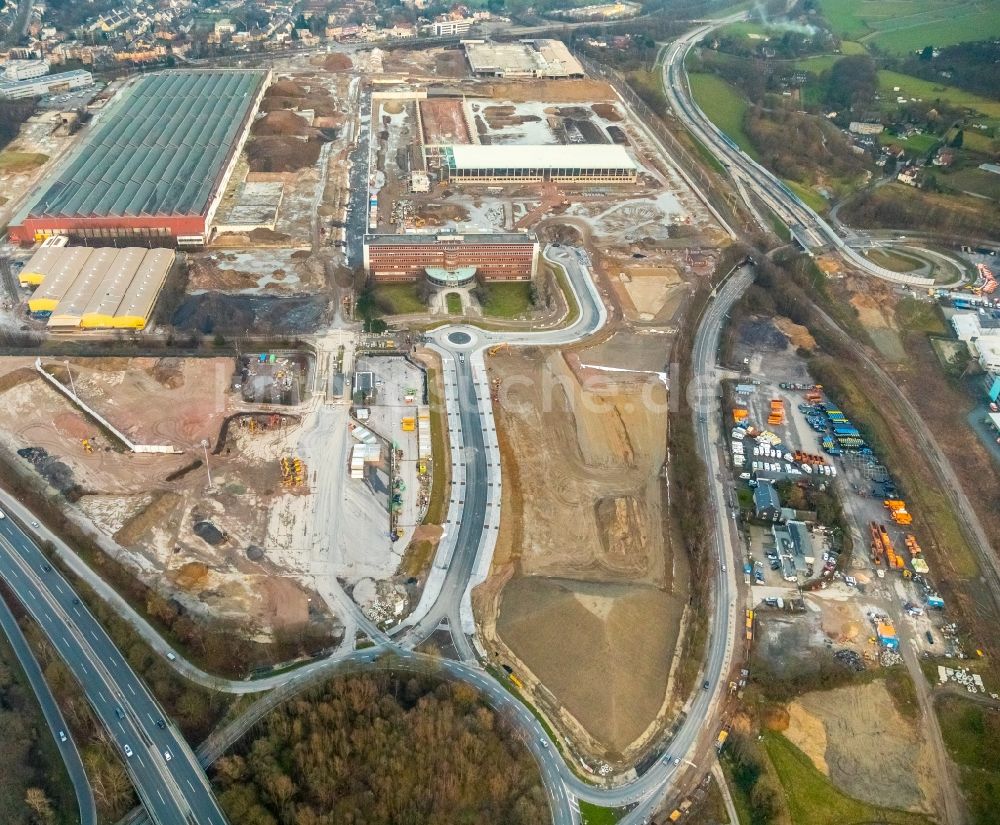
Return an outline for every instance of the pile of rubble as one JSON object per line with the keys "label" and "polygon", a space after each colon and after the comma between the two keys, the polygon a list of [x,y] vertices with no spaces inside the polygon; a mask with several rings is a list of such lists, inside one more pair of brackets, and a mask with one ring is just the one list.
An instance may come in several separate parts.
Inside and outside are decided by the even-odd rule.
{"label": "pile of rubble", "polygon": [[863,672],[866,668],[863,657],[857,652],[851,649],[841,649],[834,652],[834,658],[850,670],[857,672]]}
{"label": "pile of rubble", "polygon": [[[964,687],[970,693],[987,693],[981,676],[964,668],[958,669],[954,669],[938,665],[939,684],[945,684],[948,682],[953,682]],[[991,697],[995,699],[999,696],[992,692]]]}
{"label": "pile of rubble", "polygon": [[889,667],[902,664],[903,661],[901,655],[895,650],[887,647],[881,650],[879,658],[880,664],[884,667]]}

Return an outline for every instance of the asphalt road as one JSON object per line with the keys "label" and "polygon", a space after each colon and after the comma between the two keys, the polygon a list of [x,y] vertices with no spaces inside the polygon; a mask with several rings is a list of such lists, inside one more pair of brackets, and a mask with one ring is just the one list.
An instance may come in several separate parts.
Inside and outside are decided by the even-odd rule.
{"label": "asphalt road", "polygon": [[[833,228],[801,200],[780,180],[767,169],[754,161],[714,124],[695,103],[690,93],[684,61],[691,48],[713,29],[746,18],[748,13],[742,12],[704,24],[680,37],[664,49],[663,76],[666,97],[673,111],[695,137],[705,145],[723,164],[741,193],[752,192],[787,224],[794,238],[807,250],[818,250],[831,247],[853,266],[870,275],[886,281],[922,286],[933,286],[934,280],[895,272],[875,264],[848,244]],[[766,231],[771,227],[758,213],[752,201],[746,198],[751,211]],[[854,233],[854,241],[859,244],[863,239],[860,233]]]}
{"label": "asphalt road", "polygon": [[40,667],[14,616],[4,599],[0,599],[0,627],[5,632],[38,701],[44,717],[65,765],[76,795],[81,825],[96,825],[97,817],[95,801],[79,752],[62,715],[57,702],[44,678]]}
{"label": "asphalt road", "polygon": [[[165,719],[164,713],[100,625],[81,602],[59,571],[51,567],[35,544],[8,518],[0,519],[0,574],[38,623],[77,680],[96,715],[113,738],[146,809],[157,825],[223,825],[226,821],[196,759],[176,728],[168,722],[161,729],[155,722]],[[132,757],[126,756],[126,745],[132,750]]]}

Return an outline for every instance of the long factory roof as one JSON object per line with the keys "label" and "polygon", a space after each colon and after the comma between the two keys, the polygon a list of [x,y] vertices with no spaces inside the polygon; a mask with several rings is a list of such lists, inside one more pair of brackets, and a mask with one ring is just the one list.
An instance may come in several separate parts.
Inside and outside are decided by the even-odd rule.
{"label": "long factory roof", "polygon": [[481,169],[485,170],[517,168],[546,169],[621,169],[634,170],[637,166],[623,146],[610,144],[571,144],[567,145],[452,145],[442,151],[450,169]]}
{"label": "long factory roof", "polygon": [[102,115],[103,122],[82,143],[71,160],[29,209],[28,217],[191,215],[203,214],[228,155],[249,117],[267,73],[260,71],[183,70],[163,72],[142,78]]}

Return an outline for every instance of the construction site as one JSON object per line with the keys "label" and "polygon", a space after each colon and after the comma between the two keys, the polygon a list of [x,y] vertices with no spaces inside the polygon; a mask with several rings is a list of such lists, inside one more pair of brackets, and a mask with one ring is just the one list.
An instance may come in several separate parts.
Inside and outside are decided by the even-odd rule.
{"label": "construction site", "polygon": [[[543,241],[581,242],[594,251],[592,265],[610,280],[631,320],[657,324],[676,313],[688,291],[684,283],[712,272],[724,236],[696,195],[662,159],[650,137],[609,85],[591,80],[524,80],[517,82],[466,80],[442,90],[431,87],[414,68],[405,79],[384,82],[372,96],[367,215],[369,233],[506,233],[533,229]],[[411,64],[425,58],[408,54]]]}
{"label": "construction site", "polygon": [[[659,373],[613,372],[583,365],[590,352],[562,353],[531,348],[497,349],[488,360],[505,479],[500,534],[489,579],[473,593],[478,625],[490,654],[512,669],[528,694],[580,745],[583,762],[593,771],[639,751],[674,709],[670,685],[686,598],[687,578],[685,558],[674,553],[664,529],[663,468],[666,452],[666,388]],[[631,336],[632,347],[640,348],[644,338]]]}
{"label": "construction site", "polygon": [[[0,424],[5,464],[16,473],[43,483],[74,521],[97,529],[103,548],[194,610],[258,620],[264,632],[306,621],[318,573],[333,573],[376,622],[395,623],[419,593],[426,570],[400,572],[403,554],[427,510],[430,494],[431,442],[424,373],[419,364],[390,354],[358,361],[363,386],[318,373],[314,356],[309,352],[285,351],[226,358],[74,358],[58,361],[0,358]],[[339,592],[323,586],[318,593],[334,616]]]}

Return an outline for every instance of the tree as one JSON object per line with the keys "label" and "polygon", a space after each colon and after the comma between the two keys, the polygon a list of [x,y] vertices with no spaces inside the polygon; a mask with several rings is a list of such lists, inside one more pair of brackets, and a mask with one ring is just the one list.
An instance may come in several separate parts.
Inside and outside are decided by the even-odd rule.
{"label": "tree", "polygon": [[933,58],[933,54],[934,50],[933,46],[929,45],[923,48],[920,53],[919,59],[922,61],[931,61]]}
{"label": "tree", "polygon": [[868,55],[852,55],[840,59],[834,63],[830,71],[825,96],[826,101],[832,108],[848,110],[856,107],[863,108],[871,105],[879,88],[875,62]]}
{"label": "tree", "polygon": [[31,787],[26,790],[25,803],[31,811],[33,821],[39,825],[50,825],[56,821],[55,814],[50,801],[45,793],[42,789],[35,787]]}
{"label": "tree", "polygon": [[950,144],[952,147],[957,149],[962,147],[964,143],[964,129],[959,129],[956,133]]}

